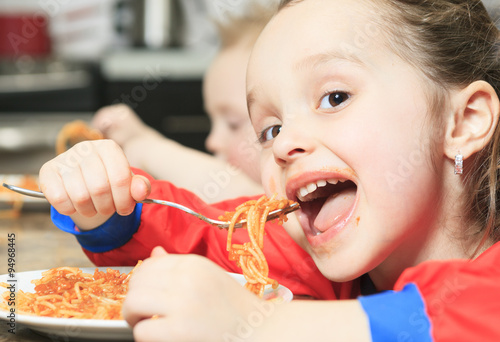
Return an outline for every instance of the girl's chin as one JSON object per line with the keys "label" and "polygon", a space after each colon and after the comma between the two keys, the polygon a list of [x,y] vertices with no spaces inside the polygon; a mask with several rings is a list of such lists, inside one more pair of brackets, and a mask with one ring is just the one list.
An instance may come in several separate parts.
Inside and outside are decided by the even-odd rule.
{"label": "girl's chin", "polygon": [[333,282],[340,283],[352,281],[358,278],[365,273],[357,268],[350,265],[343,265],[339,262],[335,262],[332,258],[327,258],[319,259],[313,255],[313,258],[318,268],[323,275],[329,280]]}

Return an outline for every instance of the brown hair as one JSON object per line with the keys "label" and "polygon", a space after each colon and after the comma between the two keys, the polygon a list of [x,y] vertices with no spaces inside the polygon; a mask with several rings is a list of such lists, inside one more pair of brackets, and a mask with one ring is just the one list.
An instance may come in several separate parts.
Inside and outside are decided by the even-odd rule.
{"label": "brown hair", "polygon": [[[380,26],[389,34],[389,44],[395,52],[421,70],[427,78],[434,84],[437,91],[431,104],[431,112],[436,113],[436,109],[442,107],[446,93],[442,89],[447,89],[466,86],[474,81],[483,80],[490,83],[500,98],[500,34],[498,29],[480,0],[366,0],[380,15]],[[480,239],[476,253],[488,239],[500,241],[500,130],[497,126],[493,137],[486,147],[475,155],[470,162],[470,170],[464,179],[466,185],[465,214],[466,223],[469,228],[467,233]],[[306,0],[285,0],[280,3],[279,10],[295,4]]]}

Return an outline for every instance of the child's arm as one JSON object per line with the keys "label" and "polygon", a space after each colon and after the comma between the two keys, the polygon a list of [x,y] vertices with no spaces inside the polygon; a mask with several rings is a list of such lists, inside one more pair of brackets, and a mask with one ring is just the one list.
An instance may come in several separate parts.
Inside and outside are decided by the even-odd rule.
{"label": "child's arm", "polygon": [[[92,121],[93,126],[103,132],[106,138],[113,139],[122,147],[131,165],[147,172],[157,179],[162,179],[170,181],[180,187],[188,189],[207,202],[212,203],[235,197],[262,194],[264,189],[243,172],[235,169],[224,161],[211,155],[182,145],[177,142],[167,138],[151,127],[147,126],[131,108],[122,104],[104,107],[97,112]],[[216,191],[207,191],[207,183],[216,186]]]}
{"label": "child's arm", "polygon": [[[131,279],[129,293],[124,304],[124,317],[134,328],[134,336],[137,341],[161,340],[170,341],[371,341],[369,325],[366,315],[358,301],[299,301],[283,304],[263,301],[234,281],[217,266],[205,259],[194,256],[168,255],[160,249],[155,249],[152,257],[144,262]],[[156,315],[158,319],[148,319]]]}
{"label": "child's arm", "polygon": [[83,230],[93,229],[102,224],[116,212],[121,215],[129,215],[134,209],[137,201],[141,201],[147,197],[150,191],[150,183],[145,177],[132,175],[127,159],[121,149],[115,142],[108,140],[99,140],[79,143],[69,150],[43,165],[39,173],[40,187],[50,203],[59,213],[70,216],[77,226]]}

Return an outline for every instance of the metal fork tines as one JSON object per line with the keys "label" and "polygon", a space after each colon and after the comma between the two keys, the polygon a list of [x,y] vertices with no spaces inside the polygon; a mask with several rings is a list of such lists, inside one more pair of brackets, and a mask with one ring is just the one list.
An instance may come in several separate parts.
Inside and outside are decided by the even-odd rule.
{"label": "metal fork tines", "polygon": [[[146,199],[140,202],[140,203],[165,205],[171,207],[176,208],[196,217],[210,224],[218,227],[222,229],[226,229],[229,228],[230,223],[225,221],[214,220],[194,211],[191,209],[180,204],[173,202],[155,199]],[[45,199],[45,195],[41,192],[27,189],[4,183],[3,182],[3,186],[12,191],[28,196]],[[267,221],[277,218],[281,215],[285,215],[294,211],[299,208],[299,203],[294,203],[286,208],[279,209],[272,211],[268,214]],[[235,224],[235,228],[239,228],[244,226],[247,220],[243,220]]]}

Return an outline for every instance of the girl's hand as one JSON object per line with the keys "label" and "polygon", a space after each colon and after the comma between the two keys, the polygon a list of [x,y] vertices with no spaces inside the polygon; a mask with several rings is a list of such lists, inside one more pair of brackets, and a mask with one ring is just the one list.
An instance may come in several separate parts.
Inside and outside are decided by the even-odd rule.
{"label": "girl's hand", "polygon": [[263,325],[263,320],[274,312],[274,304],[263,301],[240,285],[218,266],[205,258],[193,255],[169,255],[161,248],[157,247],[149,258],[136,270],[131,279],[128,294],[123,306],[123,316],[133,328],[135,341],[225,341],[236,341],[245,340],[251,336],[257,324]]}
{"label": "girl's hand", "polygon": [[48,200],[59,213],[70,216],[78,227],[82,229],[92,229],[103,223],[116,212],[121,215],[130,214],[134,209],[136,202],[145,199],[150,193],[150,183],[145,177],[133,175],[127,160],[120,147],[114,142],[110,140],[97,140],[79,143],[69,150],[43,165],[39,173],[40,188]]}
{"label": "girl's hand", "polygon": [[262,300],[240,285],[218,266],[207,259],[196,255],[169,255],[159,246],[153,250],[151,257],[143,262],[130,278],[129,291],[123,305],[123,316],[132,327],[135,341],[173,341],[177,342],[200,341],[208,342],[217,341],[341,341],[365,342],[372,341],[367,317],[358,300],[326,301],[294,301],[280,304]]}

